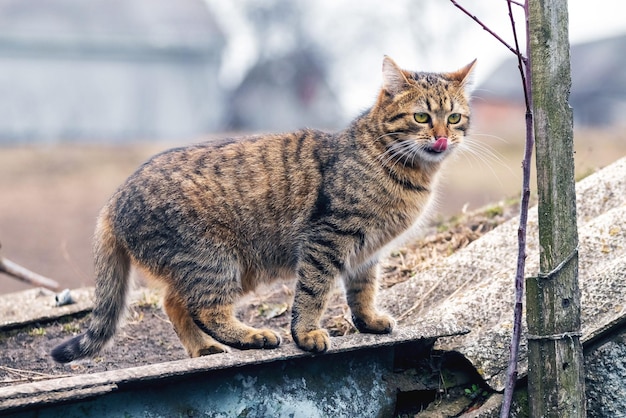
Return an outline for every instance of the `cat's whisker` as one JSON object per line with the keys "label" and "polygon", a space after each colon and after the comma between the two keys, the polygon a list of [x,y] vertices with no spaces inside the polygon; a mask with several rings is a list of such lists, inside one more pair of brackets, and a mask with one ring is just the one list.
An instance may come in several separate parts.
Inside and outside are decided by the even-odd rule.
{"label": "cat's whisker", "polygon": [[472,143],[467,140],[463,146],[463,151],[464,151],[479,159],[483,162],[488,163],[494,162],[497,163],[502,161],[498,155],[490,149],[485,147],[481,144],[476,143]]}
{"label": "cat's whisker", "polygon": [[421,152],[426,150],[427,147],[426,144],[421,143],[413,142],[412,149],[412,156],[411,164],[414,165],[416,160],[420,159],[421,153]]}
{"label": "cat's whisker", "polygon": [[477,133],[472,131],[471,136],[474,137],[481,137],[492,138],[497,140],[503,143],[508,144],[511,142],[506,139],[500,136],[495,135],[491,134],[481,133]]}
{"label": "cat's whisker", "polygon": [[462,149],[466,152],[482,162],[488,165],[492,163],[495,163],[506,167],[507,165],[503,160],[496,152],[485,146],[481,144],[477,143],[470,143],[468,140]]}
{"label": "cat's whisker", "polygon": [[479,152],[470,148],[466,148],[463,150],[467,152],[462,153],[469,163],[471,168],[474,169],[474,163],[478,163],[481,166],[485,166],[491,172],[492,176],[496,178],[500,181],[493,167],[488,158],[487,158]]}
{"label": "cat's whisker", "polygon": [[[391,144],[385,152],[378,157],[382,164],[386,166],[391,162],[394,161],[390,168],[394,168],[396,164],[398,164],[407,153],[406,152],[411,146],[411,141],[402,141]],[[404,166],[406,166],[406,162],[405,160]]]}
{"label": "cat's whisker", "polygon": [[395,135],[399,135],[403,132],[391,132],[379,136],[373,141],[376,142],[377,142],[382,139],[382,138],[391,136]]}
{"label": "cat's whisker", "polygon": [[[420,158],[421,153],[427,149],[427,144],[418,142],[413,139],[408,139],[404,140],[400,140],[390,145],[386,151],[378,158],[384,166],[395,160],[394,164],[389,168],[394,168],[397,164],[402,163],[403,167],[407,167],[407,165],[415,165],[416,161]],[[404,132],[392,132],[378,136],[375,141],[379,141],[382,138],[395,135],[407,134]]]}
{"label": "cat's whisker", "polygon": [[399,153],[398,163],[402,162],[403,167],[406,167],[408,162],[412,155],[412,149],[414,145],[414,141],[401,141],[403,142],[398,143],[402,145],[401,149],[399,149]]}
{"label": "cat's whisker", "polygon": [[475,140],[471,138],[466,138],[465,143],[465,149],[472,153],[477,157],[479,157],[482,161],[486,162],[490,161],[496,163],[501,166],[506,168],[512,173],[514,172],[510,169],[510,165],[506,163],[503,157],[499,152],[489,145]]}
{"label": "cat's whisker", "polygon": [[489,170],[494,178],[496,178],[500,185],[503,185],[502,181],[493,166],[494,163],[504,168],[513,175],[515,175],[509,164],[507,164],[497,151],[496,151],[489,146],[485,144],[466,138],[463,145],[463,151],[461,154],[465,156],[471,162],[473,160],[478,162]]}
{"label": "cat's whisker", "polygon": [[377,158],[381,163],[381,164],[385,166],[394,159],[395,159],[395,155],[396,151],[393,145],[394,145],[396,144],[392,144],[389,148],[387,148],[385,152],[379,155]]}
{"label": "cat's whisker", "polygon": [[403,144],[401,158],[398,159],[398,162],[403,161],[403,167],[406,167],[409,162],[412,166],[419,151],[419,145],[414,141],[403,141],[402,144]]}
{"label": "cat's whisker", "polygon": [[[385,152],[378,157],[383,165],[387,165],[390,161],[394,160],[399,153],[396,149],[398,145],[402,143],[402,142],[396,142],[390,145]],[[376,142],[385,137],[402,134],[400,132],[391,132],[377,137],[374,142]]]}

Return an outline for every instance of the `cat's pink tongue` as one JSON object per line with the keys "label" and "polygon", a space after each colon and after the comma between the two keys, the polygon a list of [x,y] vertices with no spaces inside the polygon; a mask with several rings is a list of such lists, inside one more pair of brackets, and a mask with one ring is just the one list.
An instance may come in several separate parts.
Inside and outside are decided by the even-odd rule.
{"label": "cat's pink tongue", "polygon": [[441,137],[436,140],[436,142],[432,145],[432,149],[437,152],[442,152],[446,150],[448,145],[447,142],[448,141],[446,137]]}

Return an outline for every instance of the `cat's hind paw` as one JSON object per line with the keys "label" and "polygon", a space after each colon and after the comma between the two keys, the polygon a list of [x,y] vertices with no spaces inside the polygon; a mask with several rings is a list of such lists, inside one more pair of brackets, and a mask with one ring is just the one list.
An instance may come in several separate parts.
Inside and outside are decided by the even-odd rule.
{"label": "cat's hind paw", "polygon": [[392,317],[386,314],[377,314],[371,316],[368,318],[358,317],[353,314],[353,322],[356,328],[362,333],[385,334],[392,333],[396,323]]}
{"label": "cat's hind paw", "polygon": [[316,329],[311,331],[307,332],[302,335],[298,336],[294,335],[294,339],[299,347],[304,350],[314,353],[323,353],[327,351],[330,347],[331,343],[329,333],[324,329]]}
{"label": "cat's hind paw", "polygon": [[204,347],[203,347],[192,353],[191,353],[190,357],[198,357],[216,354],[228,352],[228,348],[220,344],[215,344]]}

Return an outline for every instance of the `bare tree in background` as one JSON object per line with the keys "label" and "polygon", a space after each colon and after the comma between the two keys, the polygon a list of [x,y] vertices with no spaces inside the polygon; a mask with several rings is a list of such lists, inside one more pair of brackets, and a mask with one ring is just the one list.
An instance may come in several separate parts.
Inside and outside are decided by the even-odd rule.
{"label": "bare tree in background", "polygon": [[[393,47],[398,44],[407,45],[410,56],[394,56],[400,62],[414,62],[413,66],[419,68],[430,66],[437,70],[445,70],[439,63],[443,57],[460,57],[454,61],[464,62],[475,57],[459,41],[469,29],[467,25],[462,25],[463,17],[448,13],[447,4],[436,0],[424,0],[417,3],[411,0],[401,0],[383,3],[377,0],[347,1],[322,0],[318,1],[270,0],[260,2],[253,0],[235,0],[228,2],[217,0],[205,0],[209,9],[225,32],[228,46],[224,60],[233,88],[257,62],[298,49],[307,49],[314,52],[328,69],[329,82],[337,86],[342,82],[355,83],[344,86],[340,90],[352,90],[351,85],[362,85],[364,80],[380,80],[379,72],[370,70],[372,62],[378,67],[384,55],[394,55]],[[477,11],[489,12],[489,5],[476,4]]]}

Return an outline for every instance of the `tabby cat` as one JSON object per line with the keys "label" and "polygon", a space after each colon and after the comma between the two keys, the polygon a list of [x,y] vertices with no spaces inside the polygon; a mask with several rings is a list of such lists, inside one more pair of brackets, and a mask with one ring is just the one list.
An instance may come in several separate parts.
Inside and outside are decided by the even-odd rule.
{"label": "tabby cat", "polygon": [[327,331],[320,328],[320,319],[337,277],[342,277],[355,328],[366,333],[392,333],[394,319],[376,309],[377,263],[386,248],[395,245],[423,222],[442,162],[462,141],[469,127],[470,115],[467,81],[475,61],[452,73],[409,72],[401,69],[387,56],[383,62],[383,84],[374,106],[355,119],[344,132],[330,133],[310,130],[214,141],[172,149],[152,157],[127,179],[99,214],[94,243],[96,282],[95,305],[88,331],[57,346],[52,352],[53,359],[63,363],[96,355],[111,340],[126,309],[130,267],[135,264],[163,285],[165,293],[163,306],[190,357],[226,351],[228,346],[242,349],[279,347],[280,334],[268,329],[256,329],[241,323],[233,313],[241,296],[261,283],[281,277],[297,277],[291,323],[292,338],[301,349],[315,353],[325,352],[332,345]]}

